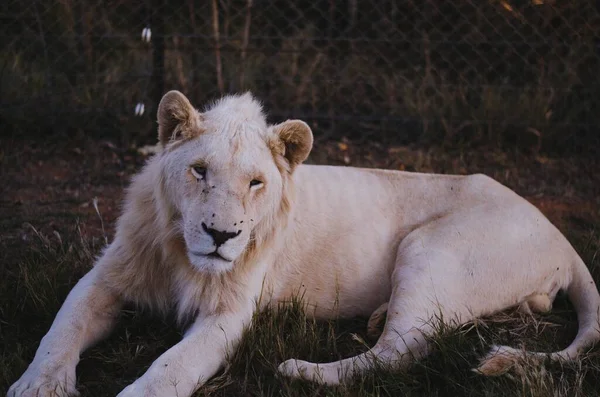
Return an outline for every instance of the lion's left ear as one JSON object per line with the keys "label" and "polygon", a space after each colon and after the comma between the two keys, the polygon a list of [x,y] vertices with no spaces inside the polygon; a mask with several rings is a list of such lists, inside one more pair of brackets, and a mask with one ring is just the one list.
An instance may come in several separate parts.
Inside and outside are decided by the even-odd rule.
{"label": "lion's left ear", "polygon": [[193,107],[185,95],[178,91],[173,90],[166,93],[160,101],[157,114],[159,129],[159,140],[164,145],[170,142],[179,140],[192,138],[203,132],[200,124],[201,116]]}
{"label": "lion's left ear", "polygon": [[273,130],[279,137],[284,146],[283,155],[289,162],[292,170],[298,165],[302,163],[308,156],[312,148],[313,142],[313,135],[309,126],[304,122],[300,120],[289,120],[273,126]]}

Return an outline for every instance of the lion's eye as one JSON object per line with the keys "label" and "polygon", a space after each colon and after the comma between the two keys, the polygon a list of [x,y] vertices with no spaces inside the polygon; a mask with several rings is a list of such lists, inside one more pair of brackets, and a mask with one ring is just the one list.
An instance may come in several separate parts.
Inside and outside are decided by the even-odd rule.
{"label": "lion's eye", "polygon": [[257,179],[252,179],[250,183],[250,187],[253,187],[258,186],[263,184],[263,182]]}
{"label": "lion's eye", "polygon": [[192,174],[198,179],[205,179],[206,173],[206,168],[205,168],[201,166],[193,166],[192,169]]}

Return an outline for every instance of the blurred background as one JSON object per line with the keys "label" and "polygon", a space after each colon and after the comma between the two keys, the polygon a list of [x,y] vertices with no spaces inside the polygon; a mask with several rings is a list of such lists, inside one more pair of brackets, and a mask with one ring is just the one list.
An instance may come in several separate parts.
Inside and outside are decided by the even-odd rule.
{"label": "blurred background", "polygon": [[116,0],[5,0],[0,3],[0,126],[5,134],[51,134],[77,131],[98,138],[112,137],[128,144],[155,143],[155,110],[160,97],[169,89],[181,89],[199,109],[222,94],[250,90],[264,103],[272,122],[299,117],[310,123],[318,139],[340,138],[408,144],[506,148],[562,155],[598,154],[600,115],[600,5],[591,0],[462,0],[458,1],[404,0],[363,1],[359,0],[273,0],[154,0],[138,1]]}

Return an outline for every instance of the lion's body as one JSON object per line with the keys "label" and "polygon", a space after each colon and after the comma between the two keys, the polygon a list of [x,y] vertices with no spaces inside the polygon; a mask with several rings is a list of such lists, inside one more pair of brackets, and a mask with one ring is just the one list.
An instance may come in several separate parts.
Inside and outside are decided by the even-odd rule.
{"label": "lion's body", "polygon": [[[248,96],[231,98],[201,116],[188,109],[181,98],[171,96],[159,116],[164,151],[156,155],[132,181],[113,241],[90,273],[73,289],[25,375],[8,391],[10,396],[43,394],[56,385],[73,394],[78,353],[107,333],[122,302],[131,301],[163,311],[175,309],[181,319],[193,322],[184,339],[158,359],[144,376],[123,391],[120,396],[173,395],[176,383],[178,395],[189,395],[223,365],[227,350],[234,346],[256,310],[301,296],[309,313],[321,318],[348,317],[388,311],[384,332],[373,349],[357,358],[319,365],[288,359],[279,369],[288,376],[303,376],[327,383],[338,383],[371,367],[376,358],[398,367],[408,364],[408,355],[426,355],[427,347],[424,336],[433,332],[435,326],[429,320],[437,315],[461,323],[517,305],[536,310],[547,310],[559,289],[566,289],[578,312],[581,331],[570,347],[552,356],[557,359],[575,358],[581,349],[599,340],[597,324],[600,296],[586,267],[563,235],[532,205],[507,188],[483,175],[452,176],[327,166],[301,165],[313,142],[302,125],[285,123],[270,130]],[[501,356],[488,356],[480,369],[489,375],[506,369],[519,352],[502,346],[494,350]]]}
{"label": "lion's body", "polygon": [[[301,296],[318,317],[369,315],[380,305],[389,300],[392,289],[392,274],[396,268],[398,250],[402,243],[404,252],[432,247],[454,253],[442,268],[435,268],[435,275],[417,288],[430,292],[448,305],[442,294],[459,292],[443,290],[455,286],[463,293],[474,298],[469,304],[475,314],[484,314],[517,304],[530,294],[541,293],[554,295],[558,288],[566,286],[569,280],[569,266],[562,265],[563,270],[546,268],[539,264],[553,257],[552,263],[566,263],[573,260],[574,251],[555,228],[531,205],[508,189],[482,175],[461,177],[327,166],[300,166],[295,174],[296,195],[288,228],[282,232],[280,250],[274,250],[272,264],[266,271],[263,293],[273,293],[271,303],[289,299],[293,296]],[[490,277],[490,273],[498,280],[511,280],[510,286],[500,282],[496,291],[480,288]],[[548,250],[544,255],[531,249],[533,243]],[[495,245],[501,235],[503,244]],[[495,296],[492,303],[487,294]],[[543,286],[540,279],[548,280]]]}
{"label": "lion's body", "polygon": [[[214,297],[234,295],[226,288],[237,288],[239,278],[243,278],[248,300],[261,298],[261,304],[275,304],[301,296],[312,314],[320,318],[367,316],[390,297],[398,248],[408,235],[413,239],[434,226],[440,229],[444,243],[460,244],[473,251],[471,239],[479,241],[477,250],[462,258],[450,258],[445,269],[436,269],[439,276],[446,278],[461,278],[460,289],[476,298],[470,305],[476,314],[486,314],[524,301],[525,296],[538,293],[553,295],[569,281],[568,265],[547,274],[540,273],[538,262],[553,258],[552,263],[566,263],[575,253],[558,231],[529,203],[498,183],[482,175],[460,176],[412,173],[397,171],[328,166],[302,165],[295,171],[293,179],[295,191],[287,225],[273,236],[269,253],[260,253],[264,265],[253,265],[250,274],[241,275],[243,266],[224,276],[199,274],[185,264],[185,245],[178,243],[176,234],[155,243],[159,234],[169,236],[170,224],[163,232],[155,227],[155,220],[162,217],[151,204],[153,191],[143,188],[156,185],[156,177],[152,165],[148,168],[150,183],[142,176],[138,185],[134,185],[121,228],[124,241],[114,245],[145,248],[138,252],[128,251],[137,260],[117,261],[125,267],[112,266],[106,270],[111,275],[105,277],[111,287],[142,305],[164,309],[175,305],[183,318],[200,310],[210,312],[218,309],[218,305],[235,304]],[[509,296],[501,301],[488,302],[489,289],[482,290],[478,285],[488,278],[487,270],[500,279],[512,280],[510,286],[500,284],[496,296],[506,291]],[[531,245],[537,242],[548,249],[548,256],[532,255]],[[484,255],[492,262],[485,269],[477,265]],[[472,290],[465,290],[464,280],[471,280]],[[504,240],[500,246],[493,245],[500,235]],[[435,293],[435,285],[420,286]],[[512,296],[511,289],[522,290],[521,295]],[[456,256],[463,250],[448,246]],[[457,235],[457,241],[448,238],[446,232]],[[520,271],[533,273],[514,277]],[[519,252],[518,244],[529,252]],[[223,294],[215,293],[218,288],[224,288]],[[539,278],[549,280],[541,286]],[[164,255],[175,259],[165,262]],[[432,238],[431,232],[420,238]],[[207,288],[206,282],[216,284]],[[515,286],[515,281],[526,285]],[[498,274],[502,268],[507,274]]]}

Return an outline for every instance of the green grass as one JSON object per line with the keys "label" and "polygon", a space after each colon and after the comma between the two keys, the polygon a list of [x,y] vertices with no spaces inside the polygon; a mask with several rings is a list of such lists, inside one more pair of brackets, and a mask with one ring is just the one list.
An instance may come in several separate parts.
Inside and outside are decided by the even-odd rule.
{"label": "green grass", "polygon": [[[597,396],[597,385],[600,380],[600,354],[593,350],[579,362],[563,366],[553,363],[541,365],[526,365],[501,377],[485,378],[471,371],[492,343],[523,345],[531,349],[555,350],[569,343],[577,329],[575,316],[565,298],[558,298],[552,314],[527,316],[512,310],[459,327],[443,325],[431,340],[433,351],[430,356],[417,362],[406,371],[390,371],[382,367],[344,387],[325,387],[302,381],[291,381],[277,376],[276,366],[287,358],[298,358],[320,362],[330,361],[364,352],[373,342],[366,337],[366,318],[339,321],[319,322],[308,318],[298,302],[285,307],[273,308],[255,316],[253,328],[247,331],[237,351],[230,359],[228,367],[211,380],[198,392],[197,396],[504,396]],[[6,388],[20,376],[33,356],[40,339],[46,331],[70,288],[90,266],[102,243],[102,239],[65,241],[60,235],[45,236],[32,227],[30,235],[35,236],[15,271],[6,273],[0,281],[2,348],[0,359],[0,388]],[[78,387],[84,396],[113,396],[144,372],[155,358],[179,340],[181,334],[171,319],[159,319],[148,313],[129,309],[123,311],[118,327],[110,337],[85,353],[78,368]],[[598,232],[592,230],[579,230],[574,233],[578,250],[593,270],[597,270],[600,264],[600,245]]]}

